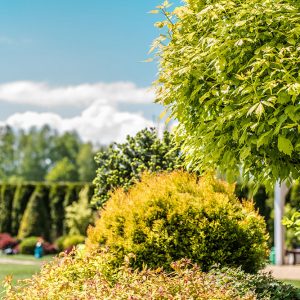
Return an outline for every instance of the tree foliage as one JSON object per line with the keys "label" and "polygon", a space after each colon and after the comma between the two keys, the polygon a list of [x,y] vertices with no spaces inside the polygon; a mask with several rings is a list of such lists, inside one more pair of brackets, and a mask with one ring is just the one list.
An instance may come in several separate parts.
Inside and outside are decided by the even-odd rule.
{"label": "tree foliage", "polygon": [[165,14],[165,20],[155,25],[166,28],[166,34],[162,35],[154,42],[160,62],[159,77],[157,83],[157,101],[168,107],[173,117],[179,120],[178,135],[184,141],[183,148],[189,163],[198,170],[203,170],[219,168],[222,173],[226,174],[228,179],[234,179],[241,171],[245,180],[250,178],[271,187],[277,179],[290,181],[299,177],[300,165],[300,113],[300,79],[299,75],[300,39],[300,7],[296,0],[257,0],[249,1],[233,0],[229,1],[215,0],[186,0],[183,6],[175,8],[172,12],[167,12],[168,1],[158,8]]}
{"label": "tree foliage", "polygon": [[46,125],[42,129],[31,128],[28,132],[13,130],[8,126],[0,127],[0,179],[3,181],[15,182],[26,181],[42,181],[47,178],[51,181],[80,181],[91,182],[95,175],[96,165],[93,159],[95,152],[91,144],[82,142],[76,132],[68,132],[60,134]]}
{"label": "tree foliage", "polygon": [[164,132],[162,139],[159,138],[155,129],[144,129],[136,134],[134,137],[127,136],[126,142],[122,144],[114,143],[107,149],[99,152],[95,159],[99,166],[96,177],[94,181],[95,187],[95,194],[93,202],[98,206],[102,206],[106,202],[109,197],[109,192],[118,187],[124,187],[126,191],[136,180],[140,178],[141,173],[146,170],[153,172],[166,170],[170,171],[175,169],[182,165],[182,157],[179,146],[177,147],[173,138],[172,134],[167,131]]}

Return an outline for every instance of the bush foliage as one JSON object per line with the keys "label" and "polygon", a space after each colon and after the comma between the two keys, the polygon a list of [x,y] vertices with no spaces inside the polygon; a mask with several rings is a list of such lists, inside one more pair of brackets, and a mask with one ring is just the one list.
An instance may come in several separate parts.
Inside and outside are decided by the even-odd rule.
{"label": "bush foliage", "polygon": [[188,258],[200,265],[203,270],[207,270],[214,264],[219,264],[237,267],[241,265],[246,272],[255,272],[263,266],[267,255],[267,242],[268,236],[265,231],[265,223],[263,219],[255,210],[252,202],[241,202],[234,196],[234,186],[229,185],[210,176],[199,178],[195,175],[180,171],[156,175],[145,174],[140,181],[127,192],[121,189],[113,193],[104,210],[100,211],[101,217],[96,223],[96,227],[88,229],[88,244],[91,248],[98,245],[107,246],[115,256],[117,265],[122,263],[125,256],[131,253],[135,256],[132,260],[132,266],[140,268],[145,264],[150,268],[163,267],[168,269],[171,262],[183,258]]}
{"label": "bush foliage", "polygon": [[154,270],[144,269],[140,271],[130,269],[126,264],[119,269],[112,271],[110,264],[111,256],[108,252],[88,253],[78,250],[72,255],[64,256],[43,267],[41,273],[26,281],[25,285],[18,287],[12,287],[8,279],[6,284],[7,292],[4,300],[55,299],[114,299],[118,300],[125,299],[135,299],[139,300],[148,299],[158,300],[165,299],[238,300],[254,300],[259,299],[263,300],[270,299],[295,300],[300,299],[299,290],[291,286],[275,280],[268,275],[263,274],[255,275],[249,275],[238,269],[226,269],[220,270],[216,269],[204,274],[197,265],[193,265],[187,259],[172,263],[173,274],[166,273],[161,269]]}
{"label": "bush foliage", "polygon": [[80,191],[79,196],[79,200],[66,207],[65,222],[68,228],[69,235],[85,235],[88,227],[93,221],[93,211],[91,207],[90,208],[89,186],[87,185]]}
{"label": "bush foliage", "polygon": [[22,254],[28,254],[32,255],[34,254],[34,250],[38,241],[39,238],[36,236],[29,236],[31,237],[24,238],[19,245],[19,252]]}
{"label": "bush foliage", "polygon": [[162,140],[159,138],[155,129],[144,129],[136,134],[135,137],[127,136],[126,142],[122,144],[114,143],[108,148],[98,153],[95,159],[99,166],[96,177],[94,181],[95,187],[95,193],[93,203],[98,206],[102,206],[108,200],[110,192],[119,187],[127,189],[139,178],[142,172],[146,171],[153,172],[157,172],[165,170],[171,171],[178,168],[182,165],[182,156],[179,148],[175,143],[172,134],[167,131],[164,132]]}

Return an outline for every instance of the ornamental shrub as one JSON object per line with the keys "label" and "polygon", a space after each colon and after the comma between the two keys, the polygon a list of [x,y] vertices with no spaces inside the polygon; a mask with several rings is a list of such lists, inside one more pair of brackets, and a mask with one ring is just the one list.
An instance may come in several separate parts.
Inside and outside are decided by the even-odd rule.
{"label": "ornamental shrub", "polygon": [[148,173],[144,174],[141,180],[127,192],[121,189],[114,192],[106,205],[105,209],[100,211],[101,216],[94,227],[89,227],[87,246],[91,248],[101,246],[107,247],[116,258],[115,264],[120,265],[126,255],[133,254],[135,258],[130,263],[135,268],[142,268],[144,264],[151,268],[163,267],[168,270],[171,262],[184,258],[188,258],[201,266],[202,270],[206,271],[214,264],[236,267],[240,266],[247,272],[255,272],[263,266],[268,253],[266,227],[263,219],[254,208],[254,204],[249,201],[240,202],[234,194],[234,186],[218,180],[211,176],[207,176],[199,178],[196,175],[181,171],[155,175]]}
{"label": "ornamental shrub", "polygon": [[18,243],[18,241],[9,234],[7,233],[0,233],[0,250],[4,250],[8,248],[11,248],[17,245]]}
{"label": "ornamental shrub", "polygon": [[246,274],[239,269],[214,269],[208,273],[201,272],[199,266],[191,264],[187,259],[172,263],[173,274],[169,274],[160,269],[154,270],[144,269],[140,271],[130,269],[127,264],[111,273],[109,263],[112,255],[103,252],[93,253],[83,252],[78,250],[71,255],[62,255],[51,263],[43,266],[40,274],[34,275],[31,279],[27,279],[25,284],[20,283],[19,287],[12,287],[9,278],[6,283],[7,293],[3,300],[19,300],[38,299],[42,300],[53,299],[114,299],[118,300],[125,299],[134,299],[138,300],[149,299],[155,300],[170,299],[235,300],[264,300],[268,299],[295,300],[300,299],[299,292],[295,287],[280,282],[265,274],[252,275]]}
{"label": "ornamental shrub", "polygon": [[64,240],[68,237],[67,235],[63,235],[56,239],[54,243],[59,252],[63,251],[64,249],[63,244]]}
{"label": "ornamental shrub", "polygon": [[33,255],[34,254],[34,250],[38,241],[39,238],[35,236],[31,236],[31,237],[24,238],[19,245],[19,252],[22,254],[29,254]]}
{"label": "ornamental shrub", "polygon": [[93,212],[90,206],[89,190],[89,186],[87,185],[82,188],[79,194],[79,198],[78,202],[74,202],[70,205],[65,208],[66,213],[65,216],[65,224],[67,225],[68,229],[70,235],[85,235],[88,225],[93,222]]}
{"label": "ornamental shrub", "polygon": [[119,187],[127,189],[138,179],[144,171],[154,172],[158,172],[166,170],[171,171],[182,166],[183,162],[183,158],[181,154],[180,148],[175,142],[172,134],[167,131],[164,132],[162,139],[160,139],[156,130],[152,128],[142,130],[133,137],[127,135],[126,142],[122,144],[114,143],[110,147],[99,152],[95,158],[98,166],[96,178],[94,179],[95,189],[93,200],[93,204],[100,207],[104,205],[109,198],[109,193]]}
{"label": "ornamental shrub", "polygon": [[75,246],[79,244],[83,244],[85,241],[85,236],[79,235],[68,235],[70,236],[65,236],[62,243],[63,249],[67,249],[71,247]]}

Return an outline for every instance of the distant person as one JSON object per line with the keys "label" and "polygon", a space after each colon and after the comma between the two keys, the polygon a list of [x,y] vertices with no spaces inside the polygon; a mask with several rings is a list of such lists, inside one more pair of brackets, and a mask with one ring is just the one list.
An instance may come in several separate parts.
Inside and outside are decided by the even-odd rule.
{"label": "distant person", "polygon": [[34,256],[37,258],[41,258],[43,255],[43,238],[38,238],[38,240],[36,244],[34,252]]}

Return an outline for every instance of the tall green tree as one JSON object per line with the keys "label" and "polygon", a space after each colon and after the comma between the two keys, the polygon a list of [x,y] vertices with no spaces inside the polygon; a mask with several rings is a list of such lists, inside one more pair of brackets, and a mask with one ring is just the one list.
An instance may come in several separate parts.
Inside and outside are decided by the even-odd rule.
{"label": "tall green tree", "polygon": [[179,122],[177,133],[183,143],[183,149],[192,168],[203,171],[217,168],[230,179],[236,178],[241,171],[244,179],[252,179],[256,182],[263,183],[271,188],[277,179],[290,181],[300,176],[300,76],[300,9],[298,1],[288,0],[256,0],[248,1],[234,0],[230,1],[214,0],[186,0],[183,5],[167,13],[169,5],[167,1],[154,12],[162,11],[166,18],[156,26],[165,28],[164,33],[154,42],[160,62],[159,77],[157,83],[157,101],[165,105]]}
{"label": "tall green tree", "polygon": [[16,141],[15,135],[12,129],[8,126],[3,126],[5,127],[0,127],[0,179],[2,178],[6,178],[13,175],[16,171],[16,158],[15,139]]}
{"label": "tall green tree", "polygon": [[[14,182],[25,181],[43,181],[48,176],[53,177],[55,172],[56,179],[50,179],[56,181],[60,178],[62,180],[83,181],[90,182],[95,177],[96,165],[93,158],[95,153],[91,143],[83,143],[76,132],[68,132],[60,134],[46,125],[40,129],[32,128],[28,131],[18,130],[14,130],[8,126],[0,127],[0,180]],[[63,175],[62,165],[67,166],[67,173]],[[59,177],[58,170],[61,170]]]}
{"label": "tall green tree", "polygon": [[91,143],[86,143],[81,146],[78,153],[76,157],[76,164],[78,168],[78,177],[79,181],[86,181],[91,182],[95,177],[97,166],[94,157],[96,153],[94,152],[93,147]]}

